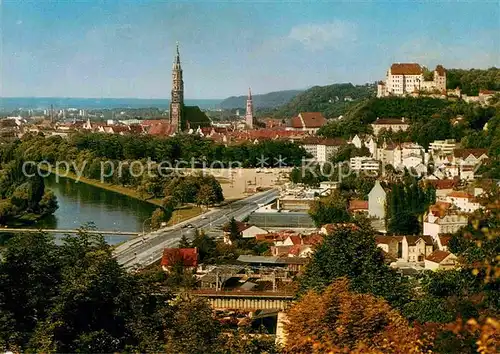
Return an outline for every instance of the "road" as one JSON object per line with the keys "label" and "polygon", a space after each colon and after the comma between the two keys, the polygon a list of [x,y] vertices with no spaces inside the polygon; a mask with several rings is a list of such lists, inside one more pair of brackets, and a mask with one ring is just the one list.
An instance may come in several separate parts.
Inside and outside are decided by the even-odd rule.
{"label": "road", "polygon": [[268,191],[262,192],[232,203],[223,207],[215,209],[196,217],[175,225],[161,229],[138,238],[129,241],[117,247],[114,252],[118,262],[128,269],[132,269],[147,266],[159,260],[163,253],[163,249],[169,247],[176,247],[183,233],[189,238],[193,237],[195,229],[219,229],[233,217],[237,220],[243,220],[261,205],[269,203],[277,197],[279,193],[275,188]]}

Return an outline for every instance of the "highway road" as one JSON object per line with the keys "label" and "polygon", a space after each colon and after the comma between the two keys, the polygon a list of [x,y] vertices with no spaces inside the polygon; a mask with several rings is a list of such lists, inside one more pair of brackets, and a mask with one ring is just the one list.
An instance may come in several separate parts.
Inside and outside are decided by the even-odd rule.
{"label": "highway road", "polygon": [[243,220],[261,205],[267,204],[277,198],[279,194],[276,189],[272,189],[229,204],[223,207],[214,209],[197,217],[190,219],[176,225],[164,228],[126,242],[115,249],[114,254],[117,259],[118,263],[123,265],[127,269],[133,269],[147,266],[161,259],[163,253],[163,249],[169,247],[176,247],[183,233],[189,238],[193,237],[195,229],[202,229],[206,230],[215,229],[219,229],[233,217],[237,220]]}

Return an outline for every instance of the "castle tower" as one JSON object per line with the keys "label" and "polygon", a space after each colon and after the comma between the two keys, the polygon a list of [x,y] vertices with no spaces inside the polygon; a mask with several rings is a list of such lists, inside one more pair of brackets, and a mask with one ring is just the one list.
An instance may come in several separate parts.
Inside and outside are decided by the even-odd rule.
{"label": "castle tower", "polygon": [[253,129],[253,107],[252,96],[250,88],[249,89],[248,96],[246,106],[246,110],[245,119],[246,125],[248,129]]}
{"label": "castle tower", "polygon": [[170,115],[170,122],[175,128],[175,132],[180,132],[184,127],[182,118],[183,114],[184,100],[184,87],[182,75],[182,70],[180,60],[179,47],[177,42],[176,50],[176,54],[173,65],[172,72],[172,88],[171,92]]}

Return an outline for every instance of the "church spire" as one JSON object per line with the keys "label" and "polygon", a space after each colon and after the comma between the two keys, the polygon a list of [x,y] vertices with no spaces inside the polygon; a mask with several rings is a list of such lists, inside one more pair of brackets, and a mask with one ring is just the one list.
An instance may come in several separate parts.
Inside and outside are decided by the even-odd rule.
{"label": "church spire", "polygon": [[246,107],[246,112],[245,119],[246,125],[248,129],[253,129],[253,106],[251,90],[249,87],[247,102]]}
{"label": "church spire", "polygon": [[183,74],[180,61],[179,47],[179,43],[177,41],[176,46],[176,52],[173,65],[172,74],[172,89],[171,94],[170,115],[170,119],[171,123],[174,127],[176,132],[180,132],[184,128],[183,119],[184,97],[184,89]]}

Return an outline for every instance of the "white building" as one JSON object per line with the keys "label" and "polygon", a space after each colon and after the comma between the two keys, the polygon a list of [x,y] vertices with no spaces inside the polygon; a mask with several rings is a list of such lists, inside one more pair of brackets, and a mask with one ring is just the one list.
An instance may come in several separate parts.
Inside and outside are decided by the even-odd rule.
{"label": "white building", "polygon": [[452,154],[454,149],[455,149],[459,146],[458,145],[455,140],[456,139],[448,139],[444,140],[437,140],[429,144],[429,151],[433,156],[436,155],[447,155]]}
{"label": "white building", "polygon": [[451,208],[452,204],[444,202],[437,202],[436,204],[429,207],[429,211],[424,218],[423,229],[423,234],[431,236],[436,241],[440,234],[449,234],[457,232],[461,228],[468,224],[468,220],[467,216],[458,213]]}
{"label": "white building", "polygon": [[481,208],[481,205],[477,202],[475,197],[468,193],[461,191],[453,191],[447,195],[444,199],[444,201],[450,203],[456,207],[460,211],[468,213],[471,213]]}
{"label": "white building", "polygon": [[424,68],[416,63],[393,63],[387,72],[385,81],[379,82],[377,86],[377,97],[396,96],[403,96],[422,92],[435,93],[439,93],[446,92],[446,70],[440,65],[437,66],[434,71],[432,80],[425,80],[424,75]]}
{"label": "white building", "polygon": [[453,254],[447,251],[441,250],[436,250],[431,254],[426,257],[424,262],[425,266],[425,269],[432,270],[434,271],[440,269],[447,270],[455,268],[458,262],[458,258]]}
{"label": "white building", "polygon": [[346,144],[346,141],[342,139],[329,139],[314,137],[309,137],[299,142],[300,145],[310,154],[311,154],[313,159],[321,164],[326,162],[338,151],[341,146]]}
{"label": "white building", "polygon": [[350,167],[351,171],[360,172],[365,172],[378,173],[380,169],[380,162],[370,157],[365,157],[367,156],[359,157],[360,156],[356,157],[350,158]]}

